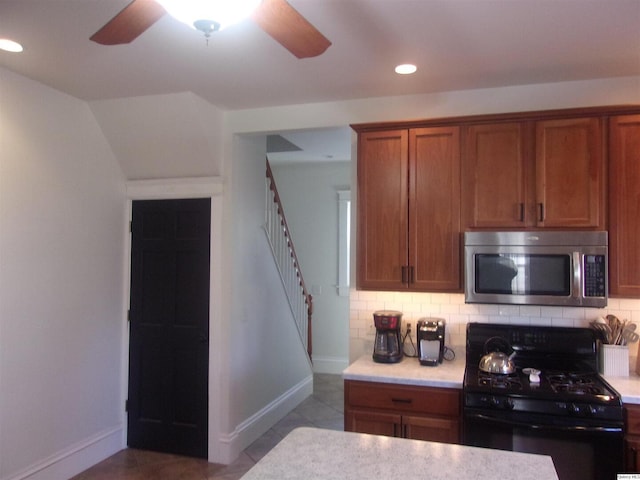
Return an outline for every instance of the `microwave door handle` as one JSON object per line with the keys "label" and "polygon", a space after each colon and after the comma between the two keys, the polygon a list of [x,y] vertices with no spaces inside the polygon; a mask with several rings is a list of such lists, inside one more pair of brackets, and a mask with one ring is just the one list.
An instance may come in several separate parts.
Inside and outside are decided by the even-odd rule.
{"label": "microwave door handle", "polygon": [[581,261],[581,256],[580,252],[575,252],[574,250],[572,262],[573,274],[572,297],[578,299],[581,297],[581,289],[582,281],[581,274],[582,270]]}

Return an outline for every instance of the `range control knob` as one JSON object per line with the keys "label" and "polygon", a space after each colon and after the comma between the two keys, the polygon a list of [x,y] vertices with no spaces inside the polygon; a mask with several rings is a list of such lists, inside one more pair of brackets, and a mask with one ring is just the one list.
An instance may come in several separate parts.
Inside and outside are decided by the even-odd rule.
{"label": "range control knob", "polygon": [[576,415],[583,415],[585,412],[583,408],[578,404],[571,404],[569,410],[571,414]]}
{"label": "range control knob", "polygon": [[514,404],[512,400],[508,397],[504,398],[496,397],[492,397],[491,400],[491,406],[495,408],[500,409],[510,410],[514,408]]}

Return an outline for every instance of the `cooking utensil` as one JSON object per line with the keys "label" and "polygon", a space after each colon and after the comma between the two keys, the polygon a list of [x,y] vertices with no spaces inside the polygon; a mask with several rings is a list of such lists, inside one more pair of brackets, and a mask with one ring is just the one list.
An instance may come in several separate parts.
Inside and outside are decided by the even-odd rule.
{"label": "cooking utensil", "polygon": [[633,343],[639,339],[640,337],[635,331],[636,327],[636,324],[629,322],[625,321],[625,324],[620,334],[621,338],[621,344],[626,345],[630,343]]}
{"label": "cooking utensil", "polygon": [[604,343],[611,344],[613,340],[612,337],[612,333],[611,329],[607,323],[603,323],[595,321],[590,323],[590,324],[594,330],[600,334],[601,339]]}
{"label": "cooking utensil", "polygon": [[[512,349],[510,344],[504,339],[500,337],[490,337],[485,343],[485,355],[480,359],[479,366],[480,370],[488,373],[503,374],[510,374],[515,372],[516,368],[513,359],[516,353]],[[491,348],[496,348],[492,352]],[[509,354],[504,352],[510,352]]]}

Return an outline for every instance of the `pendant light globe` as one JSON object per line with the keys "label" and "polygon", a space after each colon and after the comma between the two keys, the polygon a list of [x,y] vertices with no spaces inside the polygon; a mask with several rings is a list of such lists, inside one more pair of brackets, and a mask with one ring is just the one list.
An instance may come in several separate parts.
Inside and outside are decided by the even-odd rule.
{"label": "pendant light globe", "polygon": [[193,28],[203,30],[196,25],[202,25],[203,21],[218,27],[213,30],[221,30],[230,25],[237,23],[246,18],[259,6],[262,0],[156,0],[166,11],[166,12],[177,20],[190,26]]}

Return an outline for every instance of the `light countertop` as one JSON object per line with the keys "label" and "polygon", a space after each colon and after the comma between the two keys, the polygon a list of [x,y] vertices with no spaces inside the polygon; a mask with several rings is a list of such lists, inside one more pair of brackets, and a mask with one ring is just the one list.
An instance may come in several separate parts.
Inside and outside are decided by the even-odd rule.
{"label": "light countertop", "polygon": [[640,404],[640,376],[634,372],[630,372],[628,376],[621,377],[603,376],[606,380],[621,396],[623,404]]}
{"label": "light countertop", "polygon": [[381,478],[427,478],[432,480],[459,479],[494,480],[498,478],[514,478],[514,471],[519,480],[558,480],[551,457],[547,456],[423,441],[311,428],[299,428],[293,431],[256,464],[242,479],[247,480],[327,479],[366,480]]}
{"label": "light countertop", "polygon": [[388,383],[454,388],[462,388],[465,365],[465,358],[464,349],[456,349],[456,358],[452,361],[445,361],[437,366],[422,366],[416,357],[404,357],[400,362],[388,364],[374,362],[371,355],[364,355],[343,371],[343,379]]}
{"label": "light countertop", "polygon": [[[420,365],[418,358],[404,357],[401,362],[393,364],[375,363],[370,355],[365,355],[357,360],[343,371],[343,379],[423,386],[454,388],[462,388],[465,365],[465,355],[464,348],[457,348],[455,361],[445,361],[440,365],[433,367]],[[604,377],[621,396],[623,403],[632,404],[640,404],[640,377],[634,372],[630,372],[629,376],[621,377],[604,376]]]}

